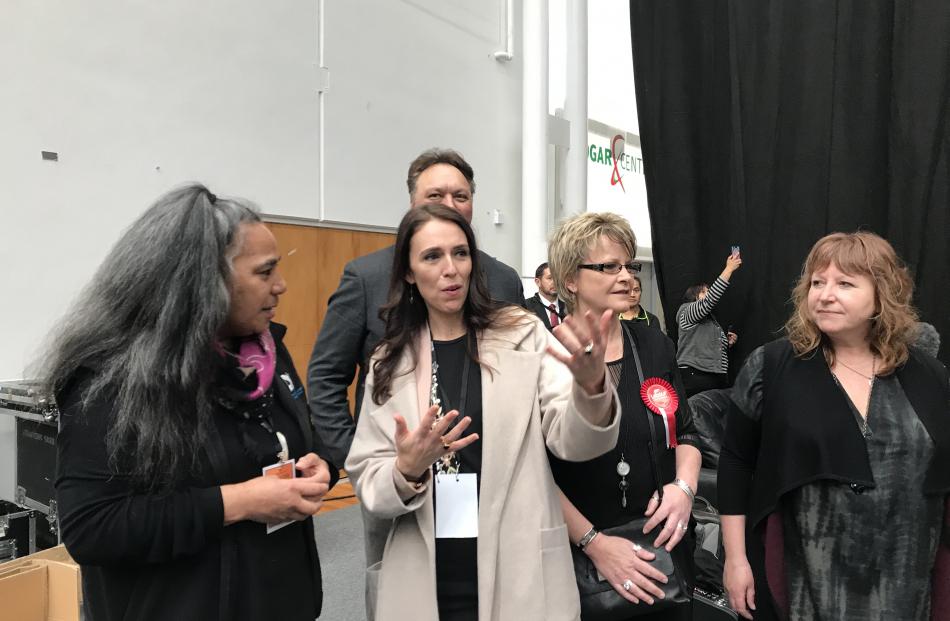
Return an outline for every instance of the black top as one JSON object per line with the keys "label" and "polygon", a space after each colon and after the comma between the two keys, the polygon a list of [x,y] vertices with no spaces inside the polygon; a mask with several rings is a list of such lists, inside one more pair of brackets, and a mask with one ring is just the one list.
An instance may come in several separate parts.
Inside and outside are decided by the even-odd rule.
{"label": "black top", "polygon": [[[235,605],[237,610],[247,611],[248,618],[313,619],[319,611],[311,584],[310,552],[307,546],[306,531],[314,528],[310,519],[292,523],[268,535],[265,526],[257,522],[243,521],[232,526],[239,541],[241,552],[235,557],[235,570],[239,575],[254,576],[260,581],[260,593],[253,589],[235,589]],[[235,425],[222,421],[219,427],[234,481],[244,481],[260,476],[262,467],[276,463],[275,434],[268,431],[254,420],[241,420]],[[279,401],[275,399],[273,388],[261,398],[267,401],[268,416],[273,429],[285,435],[291,457],[298,458],[309,452],[299,427]],[[274,382],[283,381],[275,375]]]}
{"label": "black top", "polygon": [[[478,433],[480,439],[457,453],[460,473],[476,473],[478,477],[478,488],[480,492],[483,431],[482,404],[480,365],[470,359],[464,413],[460,403],[463,371],[466,357],[473,355],[477,357],[476,341],[471,339],[472,354],[468,352],[465,336],[451,341],[434,341],[436,359],[439,365],[438,376],[441,400],[445,412],[456,409],[471,419],[471,424],[463,433],[463,437],[471,433]],[[438,598],[440,602],[459,597],[477,597],[477,538],[436,538],[436,570]],[[438,513],[438,488],[436,483],[434,498],[434,511]]]}
{"label": "black top", "polygon": [[621,317],[621,320],[625,321],[642,322],[651,327],[661,331],[663,330],[658,317],[649,311],[647,311],[641,304],[638,315],[629,319]]}
{"label": "black top", "polygon": [[[245,521],[224,527],[220,485],[241,482],[260,475],[261,460],[251,454],[267,455],[266,461],[273,461],[273,436],[254,422],[245,423],[221,406],[194,471],[167,493],[149,493],[133,487],[125,466],[111,467],[104,441],[114,415],[109,400],[102,400],[82,409],[80,395],[93,377],[93,370],[84,370],[57,397],[62,413],[58,445],[56,490],[64,544],[81,566],[86,617],[100,621],[124,619],[256,619],[271,618],[311,620],[319,614],[322,601],[320,566],[314,541],[312,519],[297,522],[267,536],[263,524]],[[282,342],[283,326],[271,325],[277,345],[277,366],[267,413],[274,427],[286,435],[291,457],[298,458],[311,451],[323,453],[314,443],[302,387]],[[338,470],[330,463],[332,487]]]}
{"label": "black top", "polygon": [[[548,453],[555,480],[564,493],[584,516],[598,529],[613,527],[643,516],[650,497],[655,489],[654,466],[648,446],[651,435],[648,416],[654,416],[653,443],[661,466],[660,479],[665,484],[675,479],[675,450],[666,448],[663,423],[658,416],[647,409],[639,395],[639,381],[629,342],[625,338],[623,359],[608,364],[612,374],[619,372],[618,392],[622,413],[618,443],[614,449],[595,459],[583,462],[566,462]],[[679,396],[679,406],[676,413],[677,442],[698,447],[698,438],[675,360],[672,343],[663,333],[639,322],[621,322],[622,326],[633,336],[638,348],[645,378],[659,377],[671,383]],[[631,467],[626,479],[627,507],[622,507],[621,480],[616,468],[621,456]]]}

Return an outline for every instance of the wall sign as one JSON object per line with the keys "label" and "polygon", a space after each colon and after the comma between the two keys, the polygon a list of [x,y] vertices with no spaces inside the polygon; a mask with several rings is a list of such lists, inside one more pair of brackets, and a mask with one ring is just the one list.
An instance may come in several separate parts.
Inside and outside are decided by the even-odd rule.
{"label": "wall sign", "polygon": [[625,152],[625,137],[621,134],[617,134],[610,141],[610,146],[602,146],[591,143],[588,150],[590,162],[603,165],[611,168],[610,179],[610,186],[619,185],[622,191],[626,193],[626,188],[623,183],[624,171],[643,175],[643,163],[642,158]]}

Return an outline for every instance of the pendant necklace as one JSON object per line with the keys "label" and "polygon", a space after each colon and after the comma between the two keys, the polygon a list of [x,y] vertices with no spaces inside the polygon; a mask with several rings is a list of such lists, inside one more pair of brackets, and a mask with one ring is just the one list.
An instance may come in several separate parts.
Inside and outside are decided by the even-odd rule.
{"label": "pendant necklace", "polygon": [[859,371],[839,359],[836,359],[836,362],[840,364],[854,373],[860,376],[868,381],[869,386],[873,386],[874,375],[874,371],[876,364],[876,357],[872,357],[872,373],[870,376]]}
{"label": "pendant necklace", "polygon": [[621,478],[619,486],[622,495],[621,502],[621,506],[625,509],[627,506],[627,501],[626,492],[628,485],[626,477],[630,472],[631,470],[629,463],[625,461],[624,453],[621,453],[620,459],[616,467],[616,472]]}
{"label": "pendant necklace", "polygon": [[[433,426],[444,417],[449,410],[449,402],[448,398],[439,382],[439,366],[435,344],[429,326],[431,363],[431,379],[429,401],[430,406],[434,405],[438,406]],[[456,452],[452,451],[445,454],[434,463],[436,474],[453,474],[458,475],[460,470],[460,461]],[[470,370],[471,358],[466,355],[463,366],[461,379],[460,400],[457,410],[459,414],[458,420],[464,418],[467,399],[468,376]]]}
{"label": "pendant necklace", "polygon": [[[871,393],[873,389],[875,377],[876,360],[876,356],[872,356],[872,374],[869,376],[853,368],[839,359],[836,359],[836,364],[840,364],[844,367],[868,381],[869,390],[868,401],[870,406]],[[862,436],[867,439],[871,437],[872,433],[866,417],[859,412],[854,409]],[[836,374],[832,372],[833,379],[840,389],[844,390]]]}

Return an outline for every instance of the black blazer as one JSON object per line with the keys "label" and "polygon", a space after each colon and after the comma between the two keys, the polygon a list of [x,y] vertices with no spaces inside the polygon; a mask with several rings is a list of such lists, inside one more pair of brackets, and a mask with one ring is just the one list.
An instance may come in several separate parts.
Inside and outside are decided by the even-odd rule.
{"label": "black blazer", "polygon": [[[550,323],[550,310],[541,298],[539,293],[535,293],[535,295],[524,300],[524,304],[527,309],[535,313],[542,321],[548,330],[552,330]],[[558,303],[558,312],[559,318],[563,320],[566,314],[566,309],[564,303],[559,298]]]}

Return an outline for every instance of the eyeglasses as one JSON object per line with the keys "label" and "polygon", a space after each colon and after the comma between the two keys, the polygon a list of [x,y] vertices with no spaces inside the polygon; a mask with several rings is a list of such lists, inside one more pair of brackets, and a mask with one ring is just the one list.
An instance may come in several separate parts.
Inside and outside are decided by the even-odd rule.
{"label": "eyeglasses", "polygon": [[579,269],[587,269],[613,275],[618,274],[623,267],[631,274],[635,274],[641,272],[642,264],[639,262],[631,262],[623,264],[616,263],[579,264]]}

